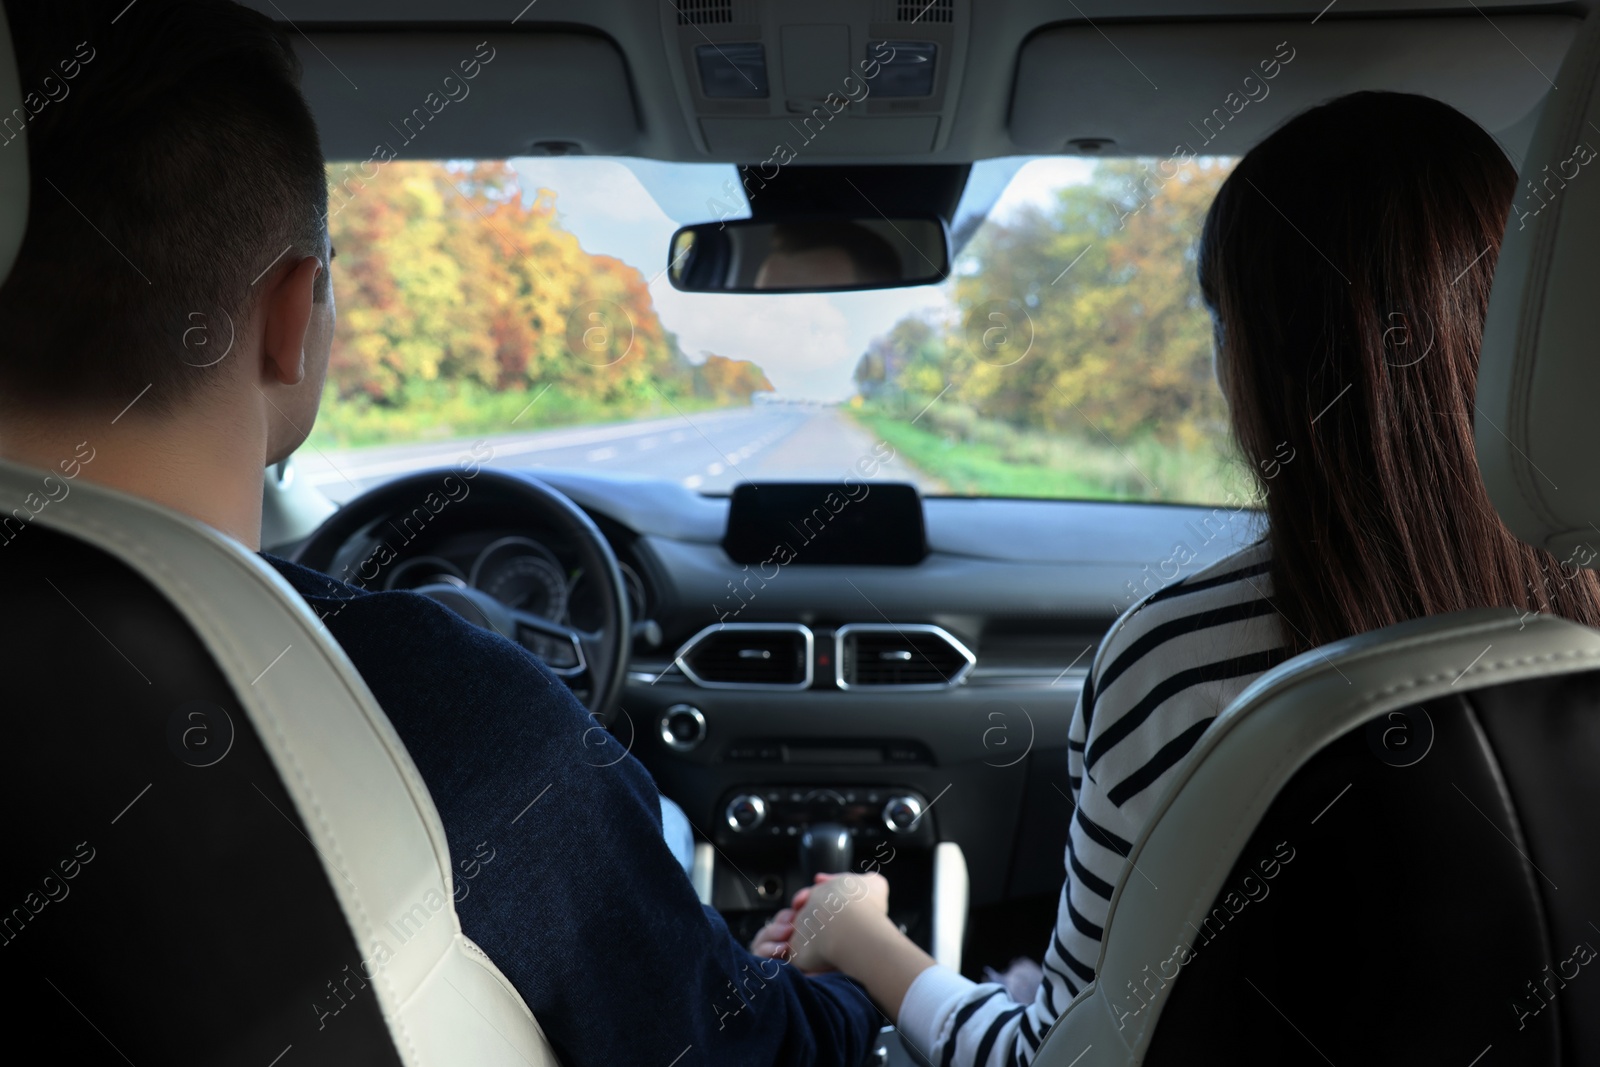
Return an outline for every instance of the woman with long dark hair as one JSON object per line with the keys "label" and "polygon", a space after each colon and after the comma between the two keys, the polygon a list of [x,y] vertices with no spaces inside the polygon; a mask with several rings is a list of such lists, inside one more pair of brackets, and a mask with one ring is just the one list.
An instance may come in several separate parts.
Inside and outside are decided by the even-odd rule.
{"label": "woman with long dark hair", "polygon": [[794,931],[795,909],[779,915],[764,939],[804,969],[840,968],[864,984],[913,1045],[943,1065],[1027,1063],[1049,1023],[1093,976],[1113,886],[1166,786],[1217,714],[1254,679],[1291,656],[1334,640],[1421,616],[1495,604],[1600,624],[1600,576],[1517,541],[1506,531],[1481,484],[1474,451],[1476,366],[1494,266],[1516,187],[1517,173],[1494,141],[1475,123],[1440,101],[1394,93],[1355,93],[1302,113],[1245,155],[1219,191],[1205,221],[1198,258],[1201,288],[1217,327],[1217,376],[1227,400],[1236,444],[1258,481],[1268,528],[1260,542],[1160,590],[1122,615],[1100,646],[1069,731],[1069,778],[1075,802],[1056,928],[1035,995],[1016,999],[995,983],[977,984],[939,966],[888,923],[887,884],[880,876],[851,878],[802,894],[795,908],[810,915],[806,893],[844,896],[845,906]]}

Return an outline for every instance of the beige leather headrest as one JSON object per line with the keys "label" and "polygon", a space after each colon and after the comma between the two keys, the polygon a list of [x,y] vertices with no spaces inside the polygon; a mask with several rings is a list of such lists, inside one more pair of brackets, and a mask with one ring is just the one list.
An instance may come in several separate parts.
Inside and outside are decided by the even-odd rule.
{"label": "beige leather headrest", "polygon": [[1600,94],[1600,16],[1589,17],[1555,79],[1522,171],[1495,277],[1479,375],[1475,429],[1477,454],[1489,495],[1510,529],[1522,539],[1576,564],[1600,566],[1600,370]]}
{"label": "beige leather headrest", "polygon": [[26,116],[8,23],[0,4],[0,282],[9,273],[23,238],[28,212],[29,179],[26,136],[17,132],[26,126]]}

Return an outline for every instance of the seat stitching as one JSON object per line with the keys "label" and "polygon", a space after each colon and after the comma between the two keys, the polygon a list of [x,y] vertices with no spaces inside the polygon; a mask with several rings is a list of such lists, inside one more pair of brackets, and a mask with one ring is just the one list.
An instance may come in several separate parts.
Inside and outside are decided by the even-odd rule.
{"label": "seat stitching", "polygon": [[[1600,649],[1570,649],[1557,652],[1499,660],[1472,667],[1464,674],[1456,677],[1481,677],[1496,674],[1507,668],[1555,662],[1560,660],[1600,658]],[[1446,671],[1406,680],[1381,690],[1372,691],[1362,696],[1355,706],[1359,706],[1393,695],[1406,689],[1415,688],[1452,676]]]}

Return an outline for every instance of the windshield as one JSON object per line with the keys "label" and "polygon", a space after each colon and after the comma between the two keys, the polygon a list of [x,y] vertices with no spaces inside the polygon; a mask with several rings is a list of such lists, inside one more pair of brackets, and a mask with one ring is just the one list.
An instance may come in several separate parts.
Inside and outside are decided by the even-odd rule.
{"label": "windshield", "polygon": [[496,466],[571,469],[673,480],[702,493],[725,494],[741,480],[842,480],[870,456],[878,479],[910,481],[926,494],[1216,503],[1248,497],[1247,479],[1229,444],[1223,402],[1212,375],[1212,328],[1194,279],[1194,245],[1206,209],[1232,161],[1013,159],[976,163],[953,227],[953,274],[939,285],[855,293],[714,294],[677,292],[665,276],[670,237],[679,224],[750,214],[733,166],[569,157],[469,162],[387,162],[375,173],[349,165],[330,165],[330,222],[339,313],[324,403],[313,434],[296,459],[302,475],[339,501],[394,475],[454,462],[462,441],[487,441]]}

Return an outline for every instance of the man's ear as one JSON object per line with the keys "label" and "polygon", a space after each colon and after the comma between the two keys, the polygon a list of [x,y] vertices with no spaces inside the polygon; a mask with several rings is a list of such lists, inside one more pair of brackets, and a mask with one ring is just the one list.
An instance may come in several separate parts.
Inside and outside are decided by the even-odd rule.
{"label": "man's ear", "polygon": [[311,317],[317,279],[324,266],[316,256],[306,256],[293,265],[288,271],[277,275],[262,298],[263,378],[268,381],[290,386],[298,384],[305,376],[304,346]]}

